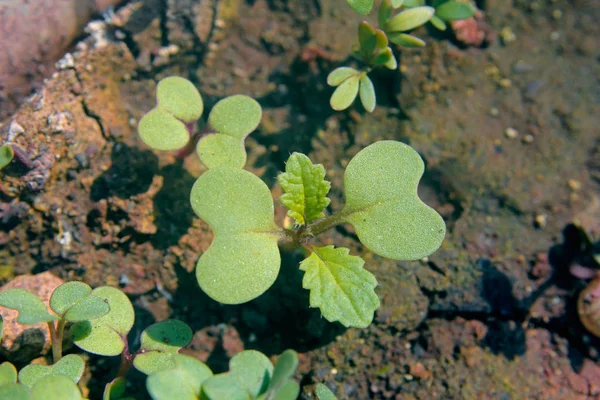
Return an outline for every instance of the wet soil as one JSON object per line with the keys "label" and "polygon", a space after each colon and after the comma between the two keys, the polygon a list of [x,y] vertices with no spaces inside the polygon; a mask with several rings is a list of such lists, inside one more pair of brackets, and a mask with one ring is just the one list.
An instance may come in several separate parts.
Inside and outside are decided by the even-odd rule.
{"label": "wet soil", "polygon": [[[23,154],[0,173],[0,262],[18,275],[50,271],[64,279],[80,279],[95,287],[107,284],[121,287],[133,299],[138,317],[132,338],[155,319],[178,318],[189,324],[196,334],[186,351],[206,361],[217,371],[225,370],[229,357],[247,347],[275,355],[290,347],[300,352],[299,376],[305,399],[313,398],[314,383],[324,382],[343,399],[600,399],[600,340],[583,329],[576,312],[576,297],[586,283],[569,276],[567,269],[573,255],[567,225],[576,220],[591,232],[600,233],[600,112],[598,26],[600,8],[593,0],[480,1],[491,42],[484,47],[467,47],[449,35],[422,28],[427,48],[399,51],[399,70],[373,73],[379,104],[372,115],[358,106],[337,114],[328,105],[327,72],[349,60],[358,18],[343,0],[288,1],[282,0],[149,0],[126,2],[109,23],[99,22],[41,89],[1,125],[2,139],[16,144]],[[361,246],[349,225],[330,231],[319,242],[347,246],[366,260],[365,266],[377,276],[382,305],[369,329],[348,329],[329,323],[308,306],[308,293],[301,288],[302,273],[297,267],[303,254],[284,253],[281,273],[273,287],[262,297],[238,307],[216,304],[198,289],[193,270],[198,257],[212,242],[211,228],[194,216],[188,201],[190,187],[203,168],[195,157],[179,159],[172,154],[152,152],[139,141],[135,127],[140,117],[153,106],[155,82],[168,75],[183,75],[198,85],[208,108],[227,94],[243,93],[257,98],[265,112],[259,129],[248,139],[249,167],[279,194],[274,178],[291,152],[299,150],[325,166],[332,184],[331,211],[341,209],[343,168],[355,153],[376,140],[393,139],[410,143],[423,157],[428,167],[420,188],[421,197],[445,217],[449,232],[441,249],[423,262],[397,262],[379,258]],[[91,371],[107,377],[115,371],[116,360],[91,357]],[[100,396],[103,380],[90,380],[91,399]],[[277,216],[280,220],[286,212],[279,206]]]}

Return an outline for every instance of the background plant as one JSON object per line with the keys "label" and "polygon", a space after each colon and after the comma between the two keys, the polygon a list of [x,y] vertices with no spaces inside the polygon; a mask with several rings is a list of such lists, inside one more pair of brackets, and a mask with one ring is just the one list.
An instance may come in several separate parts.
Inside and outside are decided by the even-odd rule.
{"label": "background plant", "polygon": [[[200,176],[192,187],[190,199],[192,207],[198,216],[209,224],[214,232],[214,239],[209,249],[200,256],[195,270],[200,287],[213,299],[226,304],[244,303],[261,295],[273,284],[279,272],[281,261],[278,245],[289,244],[306,247],[310,255],[299,265],[304,272],[303,287],[310,290],[310,307],[319,307],[324,317],[331,321],[338,321],[346,326],[365,327],[372,321],[374,312],[379,306],[379,300],[373,289],[378,285],[375,277],[363,267],[364,261],[359,257],[350,255],[349,249],[313,245],[314,237],[340,224],[352,223],[361,242],[374,253],[396,260],[415,260],[429,255],[439,247],[445,235],[445,225],[441,217],[418,198],[417,187],[424,170],[423,161],[413,149],[402,143],[391,141],[377,142],[359,152],[349,163],[344,176],[346,204],[340,212],[327,216],[325,210],[329,203],[327,195],[330,188],[323,165],[313,163],[303,154],[293,152],[286,164],[286,171],[278,176],[278,181],[285,193],[279,198],[295,223],[294,229],[283,229],[274,223],[274,203],[270,190],[260,178],[242,168],[245,158],[244,138],[259,124],[261,109],[255,101],[245,96],[234,96],[218,102],[208,117],[210,129],[217,131],[202,138],[198,144],[198,155],[208,169]],[[152,134],[170,136],[172,131],[152,128]],[[145,116],[140,123],[140,135],[147,138],[147,124],[143,124]],[[156,137],[157,143],[172,142],[169,138]],[[185,102],[184,96],[172,96]],[[151,147],[153,142],[145,140]]]}
{"label": "background plant", "polygon": [[[359,24],[358,33],[359,42],[352,54],[364,66],[359,69],[343,66],[336,69],[328,75],[327,83],[336,88],[330,100],[330,104],[333,109],[339,111],[348,108],[355,100],[358,95],[365,110],[372,112],[376,105],[376,96],[373,84],[368,75],[374,68],[383,67],[393,70],[397,68],[398,64],[389,42],[404,47],[412,48],[425,46],[425,42],[409,32],[423,25],[429,21],[438,29],[445,30],[447,21],[464,19],[473,16],[475,9],[471,4],[459,1],[435,0],[428,3],[423,0],[383,0],[380,6],[378,14],[379,29],[373,28],[368,22],[364,21]],[[367,14],[372,10],[373,0],[348,0],[349,4],[360,14]]]}

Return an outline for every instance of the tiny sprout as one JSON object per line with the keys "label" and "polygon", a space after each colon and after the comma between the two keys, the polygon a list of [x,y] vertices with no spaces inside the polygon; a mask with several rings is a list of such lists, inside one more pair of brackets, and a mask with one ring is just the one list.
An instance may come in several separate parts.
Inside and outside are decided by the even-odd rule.
{"label": "tiny sprout", "polygon": [[11,146],[7,144],[0,146],[0,170],[7,166],[12,160],[14,156],[14,152]]}

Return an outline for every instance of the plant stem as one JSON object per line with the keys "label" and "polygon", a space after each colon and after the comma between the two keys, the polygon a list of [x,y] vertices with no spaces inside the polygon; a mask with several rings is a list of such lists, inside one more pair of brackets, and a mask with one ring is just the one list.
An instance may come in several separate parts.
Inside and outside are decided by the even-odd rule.
{"label": "plant stem", "polygon": [[282,239],[278,242],[282,245],[293,244],[301,244],[318,235],[336,226],[343,222],[344,213],[338,213],[318,220],[312,224],[302,226],[297,230],[283,230]]}
{"label": "plant stem", "polygon": [[64,327],[65,323],[63,320],[59,320],[58,325],[58,330],[53,321],[48,323],[52,347],[53,363],[58,362],[62,357],[62,346]]}
{"label": "plant stem", "polygon": [[117,378],[121,377],[124,378],[133,364],[134,355],[132,355],[130,351],[128,342],[127,337],[122,337],[124,345],[123,353],[122,351],[121,356],[121,362],[119,370],[116,377]]}

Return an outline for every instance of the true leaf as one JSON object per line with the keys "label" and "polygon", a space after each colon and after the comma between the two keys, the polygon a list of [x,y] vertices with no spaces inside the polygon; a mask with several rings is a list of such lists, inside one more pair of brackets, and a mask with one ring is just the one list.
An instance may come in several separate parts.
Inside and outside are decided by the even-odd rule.
{"label": "true leaf", "polygon": [[362,21],[359,25],[358,33],[360,46],[360,49],[363,53],[368,54],[372,53],[375,50],[376,44],[375,30],[373,28],[368,22]]}
{"label": "true leaf", "polygon": [[[297,353],[293,350],[286,350],[279,357],[272,372],[271,380],[267,391],[277,393],[284,388],[284,387],[295,372],[299,362]],[[294,400],[297,397],[293,397]]]}
{"label": "true leaf", "polygon": [[288,215],[295,220],[298,225],[309,223],[324,216],[323,210],[330,204],[330,199],[326,197],[331,185],[325,179],[325,170],[322,164],[313,164],[307,156],[303,154],[294,152],[288,159],[286,163],[286,172],[280,174],[277,179],[285,193],[280,198],[281,203],[288,208]]}
{"label": "true leaf", "polygon": [[332,95],[330,101],[330,105],[334,110],[339,111],[343,110],[349,107],[354,101],[358,93],[359,87],[359,75],[353,75],[342,82],[336,89]]}
{"label": "true leaf", "polygon": [[56,374],[58,375],[52,375],[46,376],[38,380],[32,388],[30,392],[31,400],[78,400],[82,399],[80,390],[75,383],[68,377],[64,375]]}
{"label": "true leaf", "polygon": [[376,97],[374,87],[372,82],[366,74],[361,78],[360,83],[359,96],[364,108],[369,112],[373,112],[375,108],[376,104]]}
{"label": "true leaf", "polygon": [[435,13],[435,9],[427,6],[420,7],[416,7],[407,9],[392,17],[388,22],[386,26],[386,31],[391,32],[401,32],[411,30],[426,23]]}
{"label": "true leaf", "polygon": [[11,146],[6,144],[1,146],[0,147],[0,169],[2,169],[9,164],[12,160],[14,156],[14,152]]}
{"label": "true leaf", "polygon": [[209,169],[225,166],[229,166],[239,168],[243,168],[246,162],[247,156],[244,145],[244,140],[238,138],[218,133],[207,135],[201,138],[197,146],[197,153],[202,163]]}
{"label": "true leaf", "polygon": [[47,366],[36,364],[30,364],[20,370],[18,376],[19,382],[29,387],[31,387],[37,383],[41,378],[52,375],[65,375],[75,383],[79,382],[83,374],[85,367],[85,362],[79,355],[70,354],[65,356],[53,365]]}
{"label": "true leaf", "polygon": [[376,41],[376,48],[380,50],[381,50],[385,49],[388,45],[388,39],[386,35],[382,30],[378,29],[375,31]]}
{"label": "true leaf", "polygon": [[331,246],[315,247],[313,253],[300,264],[300,269],[306,272],[303,278],[303,288],[310,290],[310,307],[319,307],[323,316],[330,322],[338,321],[346,327],[367,327],[372,321],[374,312],[381,304],[373,289],[378,285],[375,277],[369,272],[363,268],[364,262],[360,257],[349,255],[349,250],[345,248],[335,248]]}
{"label": "true leaf", "polygon": [[449,21],[466,19],[471,17],[475,14],[475,10],[472,5],[464,2],[456,1],[448,1],[435,9],[435,15],[439,18],[444,21]]}
{"label": "true leaf", "polygon": [[333,86],[339,86],[343,82],[352,76],[360,74],[358,70],[348,67],[339,67],[331,72],[327,77],[327,81],[328,85]]}
{"label": "true leaf", "polygon": [[316,387],[316,393],[318,400],[338,400],[331,390],[328,387],[321,383],[318,383]]}
{"label": "true leaf", "polygon": [[126,295],[116,288],[108,287],[100,287],[93,290],[91,295],[104,299],[108,303],[110,310],[106,315],[91,321],[80,321],[75,323],[71,329],[71,334],[76,345],[82,349],[91,353],[109,356],[119,355],[123,351],[125,338],[133,326],[134,318],[134,311],[131,303]]}
{"label": "true leaf", "polygon": [[280,265],[280,256],[277,244],[281,230],[274,224],[274,208],[271,193],[266,184],[253,174],[241,169],[230,167],[221,167],[209,170],[198,178],[191,191],[191,205],[196,214],[210,225],[215,233],[215,237],[209,249],[203,253],[197,263],[196,274],[200,287],[214,300],[228,304],[238,304],[254,299],[266,291],[273,283],[278,274]]}
{"label": "true leaf", "polygon": [[349,163],[345,172],[344,180],[346,204],[341,213],[345,221],[353,225],[360,240],[365,246],[378,255],[396,260],[413,260],[420,259],[433,253],[441,244],[445,235],[445,223],[439,214],[420,200],[417,193],[418,183],[424,171],[424,163],[418,153],[409,146],[395,141],[382,141],[372,144],[359,152]]}
{"label": "true leaf", "polygon": [[416,47],[421,47],[425,46],[425,42],[419,38],[415,36],[399,32],[391,32],[389,35],[389,39],[391,42],[401,46],[413,48]]}
{"label": "true leaf", "polygon": [[373,59],[372,64],[375,65],[384,65],[388,63],[392,58],[394,58],[392,50],[388,47],[383,50]]}
{"label": "true leaf", "polygon": [[441,19],[437,16],[435,15],[431,18],[430,22],[438,29],[442,31],[445,31],[447,28],[446,23]]}
{"label": "true leaf", "polygon": [[397,67],[398,66],[397,61],[394,55],[392,54],[391,58],[384,64],[385,67],[391,70],[395,70]]}
{"label": "true leaf", "polygon": [[152,148],[157,150],[170,151],[182,148],[189,142],[190,135],[184,123],[174,117],[163,108],[159,106],[153,109],[143,116],[138,125],[138,130],[141,140]]}
{"label": "true leaf", "polygon": [[67,282],[56,288],[51,297],[50,302],[51,309],[67,321],[77,321],[94,319],[103,316],[109,312],[109,306],[104,300],[98,297],[89,295],[92,291],[90,286],[81,282]]}
{"label": "true leaf", "polygon": [[352,8],[358,13],[362,15],[366,15],[369,14],[373,6],[374,0],[347,0],[347,1]]}
{"label": "true leaf", "polygon": [[385,26],[392,13],[392,6],[390,0],[383,0],[381,3],[378,13],[378,22],[381,27]]}
{"label": "true leaf", "polygon": [[175,354],[173,357],[174,368],[160,371],[150,375],[146,382],[146,386],[151,396],[154,400],[169,400],[173,399],[184,400],[198,400],[202,385],[206,380],[213,375],[211,370],[204,364],[195,358],[185,355]]}
{"label": "true leaf", "polygon": [[181,348],[186,346],[190,343],[193,333],[189,326],[183,322],[178,320],[165,320],[154,324],[147,328],[142,332],[140,349],[141,353],[136,356],[134,360],[134,366],[142,372],[148,375],[166,369],[170,369],[174,367],[173,355],[177,353]]}
{"label": "true leaf", "polygon": [[209,115],[208,120],[210,127],[219,133],[242,139],[255,130],[260,122],[262,114],[262,109],[256,100],[244,95],[234,95],[221,100],[213,107]]}
{"label": "true leaf", "polygon": [[17,320],[20,324],[29,325],[34,325],[40,323],[53,321],[58,319],[57,316],[49,314],[47,309],[43,302],[34,294],[26,290],[18,288],[13,288],[0,293],[0,306],[16,310],[19,312]]}
{"label": "true leaf", "polygon": [[179,77],[173,76],[162,79],[158,84],[156,89],[157,93],[157,103],[177,119],[188,123],[196,121],[199,119],[203,111],[203,101],[198,91],[193,84],[189,80]]}
{"label": "true leaf", "polygon": [[3,362],[0,366],[0,386],[11,384],[17,383],[17,371],[13,364],[9,362]]}

